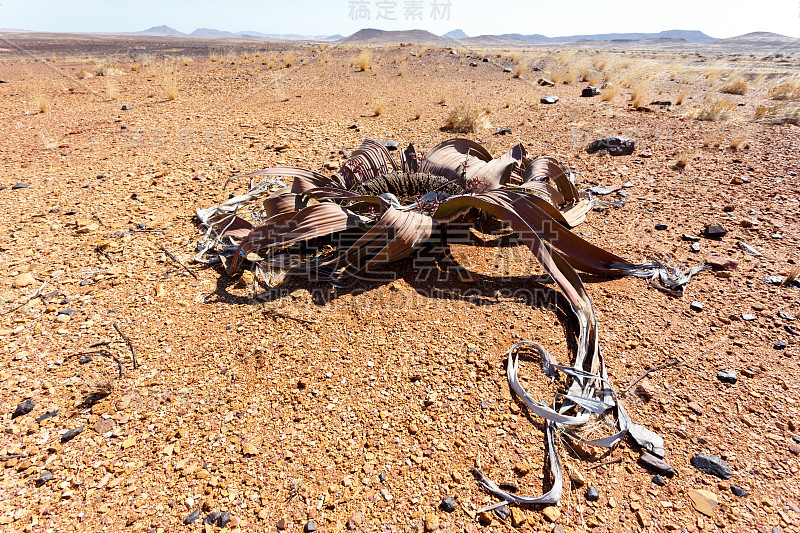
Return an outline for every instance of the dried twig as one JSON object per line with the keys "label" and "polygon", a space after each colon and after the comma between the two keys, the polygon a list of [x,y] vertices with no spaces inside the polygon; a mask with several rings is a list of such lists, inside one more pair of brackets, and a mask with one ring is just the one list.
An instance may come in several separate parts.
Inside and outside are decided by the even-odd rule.
{"label": "dried twig", "polygon": [[279,312],[272,309],[264,309],[263,312],[272,316],[292,320],[301,323],[305,324],[312,325],[316,324],[316,322],[290,316]]}
{"label": "dried twig", "polygon": [[589,467],[590,470],[613,464],[615,464],[622,463],[623,459],[621,458],[617,458],[611,460],[593,465]]}
{"label": "dried twig", "polygon": [[54,277],[44,281],[42,285],[30,296],[21,304],[14,308],[8,311],[2,313],[2,315],[7,315],[12,313],[23,307],[29,303],[29,302],[38,297],[41,296],[41,292],[44,288],[50,281],[58,276]]}
{"label": "dried twig", "polygon": [[180,266],[193,277],[198,280],[198,276],[179,260],[168,250],[164,246],[159,243],[160,248],[166,255]]}
{"label": "dried twig", "polygon": [[135,349],[130,339],[123,333],[119,327],[116,321],[112,324],[114,328],[127,344],[132,354],[133,368],[136,369],[139,367],[137,362]]}
{"label": "dried twig", "polygon": [[27,457],[27,453],[22,453],[20,454],[14,454],[10,455],[0,456],[0,460],[4,461],[7,460]]}
{"label": "dried twig", "polygon": [[655,371],[674,366],[681,364],[683,364],[683,360],[679,359],[675,359],[673,360],[656,366],[649,369],[644,373],[629,384],[629,385],[623,392],[623,396],[627,395],[627,392],[640,381],[646,377],[651,373]]}
{"label": "dried twig", "polygon": [[111,358],[117,363],[119,374],[120,379],[123,375],[123,365],[121,361],[114,355],[106,350],[91,350],[93,351],[80,352],[72,354],[66,356],[66,358],[72,357],[83,356],[97,355]]}

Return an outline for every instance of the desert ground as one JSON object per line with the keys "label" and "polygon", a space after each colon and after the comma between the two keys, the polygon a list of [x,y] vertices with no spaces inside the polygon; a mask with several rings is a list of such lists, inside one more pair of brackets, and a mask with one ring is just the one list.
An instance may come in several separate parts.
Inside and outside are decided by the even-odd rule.
{"label": "desert ground", "polygon": [[[370,47],[250,42],[193,44],[11,36],[0,53],[0,214],[0,398],[2,402],[0,522],[4,531],[222,531],[342,531],[800,531],[800,384],[798,262],[800,258],[800,195],[799,62],[777,55],[538,48],[446,49],[415,45]],[[194,213],[249,189],[248,172],[286,164],[332,174],[365,138],[428,148],[457,135],[478,141],[496,157],[521,142],[531,156],[550,155],[575,172],[577,188],[626,186],[602,197],[575,233],[634,262],[655,256],[688,267],[716,261],[729,269],[698,273],[682,298],[663,294],[642,279],[583,276],[596,310],[608,375],[632,419],[663,436],[674,477],[657,478],[639,463],[640,449],[626,441],[609,450],[586,447],[563,435],[557,442],[567,481],[558,506],[512,506],[512,514],[477,511],[498,501],[475,483],[472,467],[524,494],[539,495],[549,489],[541,421],[511,396],[505,373],[506,351],[518,339],[536,339],[562,364],[571,360],[573,326],[558,307],[520,296],[525,290],[555,291],[525,246],[502,234],[452,246],[454,258],[473,275],[470,284],[456,278],[417,280],[412,258],[389,267],[395,281],[336,287],[291,276],[278,288],[253,287],[221,269],[194,261],[202,231]],[[587,144],[606,135],[625,135],[637,142],[633,155],[588,154]],[[557,388],[528,360],[520,371],[531,395],[549,402]],[[725,480],[700,471],[690,462],[695,453],[724,459],[733,476]],[[458,133],[447,129],[448,117],[459,109],[478,116],[476,132]],[[683,240],[716,223],[728,231],[721,239]],[[590,82],[603,90],[597,97],[579,96]],[[735,371],[735,384],[718,380],[720,370]],[[12,415],[26,399],[34,403],[28,414]],[[211,513],[226,513],[222,522],[202,524]],[[589,486],[600,490],[596,502],[586,498]],[[553,106],[539,103],[547,95],[560,97]]]}

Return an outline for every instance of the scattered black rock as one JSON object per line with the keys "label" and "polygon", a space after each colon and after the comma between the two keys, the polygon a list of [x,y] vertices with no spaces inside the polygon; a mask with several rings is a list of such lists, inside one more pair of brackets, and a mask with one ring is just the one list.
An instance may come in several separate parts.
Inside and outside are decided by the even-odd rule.
{"label": "scattered black rock", "polygon": [[509,67],[504,67],[503,70],[504,73],[511,73],[512,71],[513,70]]}
{"label": "scattered black rock", "polygon": [[474,61],[473,61],[469,63],[469,66],[472,67],[477,67],[478,65],[478,63]]}
{"label": "scattered black rock", "polygon": [[448,513],[452,513],[457,509],[457,505],[455,501],[451,497],[447,497],[440,503],[439,508],[443,511]]}
{"label": "scattered black rock", "polygon": [[37,423],[41,424],[41,422],[47,419],[52,418],[59,415],[62,411],[60,409],[56,409],[56,410],[48,412],[42,415],[36,419]]}
{"label": "scattered black rock", "polygon": [[75,314],[75,310],[71,309],[61,309],[63,310],[59,310],[57,314],[59,314],[66,315],[71,317]]}
{"label": "scattered black rock", "polygon": [[668,107],[672,105],[672,101],[667,101],[655,100],[657,101],[653,101],[648,105],[652,105],[663,106]]}
{"label": "scattered black rock", "polygon": [[509,518],[510,514],[510,510],[506,504],[502,506],[494,509],[495,514],[500,520],[505,521]]}
{"label": "scattered black rock", "polygon": [[120,108],[124,111],[131,110],[133,109],[133,106],[128,104],[124,105]]}
{"label": "scattered black rock", "polygon": [[797,336],[798,334],[798,332],[791,327],[787,325],[784,325],[785,332],[786,331],[791,335]]}
{"label": "scattered black rock", "polygon": [[221,528],[225,528],[231,521],[231,517],[229,513],[227,512],[221,512],[216,522],[216,525]]}
{"label": "scattered black rock", "polygon": [[651,481],[656,485],[658,486],[662,486],[662,487],[666,485],[666,481],[662,476],[657,474],[653,477]]}
{"label": "scattered black rock", "polygon": [[79,434],[84,431],[84,426],[79,426],[79,427],[69,430],[61,436],[60,443],[65,443],[69,441],[75,437]]}
{"label": "scattered black rock", "polygon": [[699,302],[695,301],[692,301],[690,305],[690,309],[696,312],[699,312],[703,311],[703,304]]}
{"label": "scattered black rock", "polygon": [[738,382],[738,377],[736,371],[724,369],[719,371],[717,375],[717,379],[722,382],[730,384],[734,384]]}
{"label": "scattered black rock", "polygon": [[124,125],[119,129],[124,130],[128,130],[128,126],[124,126]]}
{"label": "scattered black rock", "polygon": [[490,59],[487,57],[485,57],[481,60],[484,62],[490,62]]}
{"label": "scattered black rock", "polygon": [[716,239],[720,239],[727,234],[727,230],[719,225],[710,225],[705,227],[701,234],[707,238]]}
{"label": "scattered black rock", "polygon": [[379,141],[383,146],[387,148],[388,151],[395,151],[399,149],[399,143],[395,141]]}
{"label": "scattered black rock", "polygon": [[628,435],[636,444],[647,452],[659,458],[665,457],[665,450],[664,441],[662,437],[639,424],[630,424]]}
{"label": "scattered black rock", "polygon": [[199,508],[194,510],[183,520],[184,525],[189,525],[197,521],[200,515],[200,510]]}
{"label": "scattered black rock", "polygon": [[45,484],[49,481],[54,477],[50,471],[45,469],[41,471],[40,476],[35,482],[36,487],[40,487]]}
{"label": "scattered black rock", "polygon": [[592,86],[588,86],[582,90],[581,97],[593,97],[598,95],[602,92],[596,87]]}
{"label": "scattered black rock", "polygon": [[12,186],[12,190],[17,189],[29,188],[30,186],[30,184],[24,183],[17,183]]}
{"label": "scattered black rock", "polygon": [[732,484],[731,488],[731,492],[736,496],[740,498],[744,498],[748,496],[748,492],[744,490],[744,489],[738,486]]}
{"label": "scattered black rock", "polygon": [[587,153],[593,153],[604,150],[610,155],[614,156],[627,155],[632,154],[635,148],[635,141],[629,138],[620,136],[613,136],[611,137],[606,137],[593,141],[587,148]]}
{"label": "scattered black rock", "polygon": [[309,520],[305,525],[304,529],[305,533],[312,533],[317,531],[318,530],[318,526],[316,524],[313,520]]}
{"label": "scattered black rock", "polygon": [[499,483],[498,486],[503,490],[507,492],[514,493],[518,492],[518,488],[515,484],[506,482],[504,483]]}
{"label": "scattered black rock", "polygon": [[658,230],[664,230],[668,229],[668,225],[664,223],[658,223],[655,225],[655,229]]}
{"label": "scattered black rock", "polygon": [[762,254],[757,250],[751,246],[746,243],[740,241],[736,243],[740,249],[746,253],[755,257],[762,257]]}
{"label": "scattered black rock", "polygon": [[795,320],[794,316],[783,311],[779,311],[777,314],[780,318],[791,321]]}
{"label": "scattered black rock", "polygon": [[385,474],[382,471],[378,476],[380,482],[383,483],[385,482],[386,478]]}
{"label": "scattered black rock", "polygon": [[220,517],[220,513],[215,511],[210,513],[204,518],[203,523],[203,524],[207,524],[214,525]]}
{"label": "scattered black rock", "polygon": [[585,496],[586,500],[591,502],[598,501],[600,496],[599,489],[594,486],[590,486],[586,488]]}
{"label": "scattered black rock", "polygon": [[787,343],[782,341],[776,341],[772,347],[776,350],[785,350],[787,347]]}
{"label": "scattered black rock", "polygon": [[715,456],[695,453],[692,457],[691,464],[704,473],[713,475],[721,479],[730,479],[732,474],[725,461],[720,458]]}
{"label": "scattered black rock", "polygon": [[502,135],[511,134],[512,132],[511,128],[509,127],[499,127],[494,133],[494,135]]}
{"label": "scattered black rock", "polygon": [[18,418],[18,417],[26,415],[32,411],[35,406],[35,402],[31,399],[27,399],[17,405],[12,415],[12,419]]}
{"label": "scattered black rock", "polygon": [[541,104],[554,104],[558,102],[559,98],[556,96],[549,95],[551,96],[545,96],[540,99]]}
{"label": "scattered black rock", "polygon": [[640,455],[639,463],[643,466],[657,473],[670,478],[675,475],[674,468],[665,461],[649,453],[645,452]]}
{"label": "scattered black rock", "polygon": [[91,356],[87,356],[85,357],[84,357],[79,360],[79,364],[87,364],[91,362],[92,362],[92,360]]}

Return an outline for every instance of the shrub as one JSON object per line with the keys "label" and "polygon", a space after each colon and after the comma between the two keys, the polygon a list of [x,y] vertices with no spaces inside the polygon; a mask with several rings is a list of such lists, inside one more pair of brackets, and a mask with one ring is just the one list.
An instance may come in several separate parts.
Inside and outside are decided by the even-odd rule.
{"label": "shrub", "polygon": [[722,121],[731,118],[733,109],[736,107],[735,104],[722,100],[713,100],[696,107],[687,113],[687,117],[703,121]]}
{"label": "shrub", "polygon": [[796,100],[800,99],[800,83],[789,81],[791,82],[785,82],[775,87],[769,91],[767,97],[774,100]]}
{"label": "shrub", "polygon": [[786,105],[764,105],[758,106],[755,112],[753,121],[766,124],[789,124],[800,125],[800,108]]}
{"label": "shrub", "polygon": [[721,93],[728,94],[742,95],[746,94],[748,88],[747,83],[741,80],[737,80],[735,81],[730,81],[726,83],[719,89]]}
{"label": "shrub", "polygon": [[619,87],[613,84],[609,84],[601,91],[601,100],[606,102],[611,100],[617,95],[619,91]]}
{"label": "shrub", "polygon": [[371,67],[371,53],[367,50],[362,50],[359,56],[358,61],[359,70],[363,72],[364,71]]}
{"label": "shrub", "polygon": [[465,105],[458,105],[450,112],[445,121],[445,127],[448,129],[458,133],[474,133],[489,126],[488,119],[488,112],[484,109],[480,109],[473,106]]}
{"label": "shrub", "polygon": [[513,78],[520,78],[523,73],[525,72],[526,68],[526,66],[521,63],[517,63],[513,68],[512,70],[512,74]]}

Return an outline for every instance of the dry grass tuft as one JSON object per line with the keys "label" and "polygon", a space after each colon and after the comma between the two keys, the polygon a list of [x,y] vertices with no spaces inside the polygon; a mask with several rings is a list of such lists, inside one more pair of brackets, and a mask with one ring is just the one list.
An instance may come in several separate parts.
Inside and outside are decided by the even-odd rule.
{"label": "dry grass tuft", "polygon": [[642,82],[635,86],[632,90],[631,95],[631,100],[633,103],[634,107],[640,107],[646,105],[646,97],[647,91],[644,83]]}
{"label": "dry grass tuft", "polygon": [[770,90],[767,95],[768,99],[779,100],[800,100],[800,82],[793,82],[791,81],[782,83]]}
{"label": "dry grass tuft", "polygon": [[117,100],[119,96],[119,88],[117,84],[112,78],[108,77],[105,80],[105,91],[107,96],[112,100]]}
{"label": "dry grass tuft", "polygon": [[747,93],[748,87],[746,82],[742,80],[735,80],[733,81],[729,81],[722,86],[719,90],[721,93],[728,94],[743,95]]}
{"label": "dry grass tuft", "polygon": [[766,124],[774,124],[778,125],[785,124],[789,124],[800,125],[800,108],[784,104],[782,105],[764,105],[758,106],[755,112],[753,120],[755,122]]}
{"label": "dry grass tuft", "polygon": [[95,70],[95,76],[116,76],[122,74],[121,70],[111,65],[104,61],[102,61],[96,65]]}
{"label": "dry grass tuft", "polygon": [[165,69],[164,78],[164,85],[166,97],[170,100],[174,101],[177,97],[178,92],[177,81],[177,71],[174,69]]}
{"label": "dry grass tuft", "polygon": [[293,66],[295,62],[295,55],[294,51],[289,51],[284,58],[284,64],[285,68],[289,68]]}
{"label": "dry grass tuft", "polygon": [[747,137],[744,133],[737,133],[730,139],[729,147],[734,150],[738,150],[746,141]]}
{"label": "dry grass tuft", "polygon": [[610,84],[602,89],[601,96],[601,100],[605,102],[611,101],[619,92],[619,87],[616,85]]}
{"label": "dry grass tuft", "polygon": [[363,50],[360,54],[358,59],[358,63],[359,71],[365,71],[371,67],[372,56],[369,50]]}
{"label": "dry grass tuft", "polygon": [[678,155],[678,157],[673,167],[675,170],[684,171],[688,165],[688,158],[687,154],[683,153]]}
{"label": "dry grass tuft", "polygon": [[380,116],[383,114],[384,110],[384,104],[382,100],[378,100],[374,102],[373,101],[372,108],[373,116]]}
{"label": "dry grass tuft", "polygon": [[36,94],[32,96],[35,107],[37,113],[43,113],[47,112],[50,107],[50,100],[41,94]]}
{"label": "dry grass tuft", "polygon": [[488,113],[486,109],[481,109],[471,106],[462,104],[455,107],[446,118],[445,123],[445,127],[450,130],[459,133],[474,133],[483,129],[489,127],[488,117]]}
{"label": "dry grass tuft", "polygon": [[92,73],[85,69],[80,69],[76,74],[77,78],[82,80],[84,79],[88,79],[95,76]]}
{"label": "dry grass tuft", "polygon": [[512,74],[513,78],[520,78],[523,73],[525,72],[527,67],[523,64],[522,63],[518,63],[513,67],[512,72]]}
{"label": "dry grass tuft", "polygon": [[422,112],[420,111],[422,110],[418,109],[414,112],[414,120],[419,120],[421,117]]}
{"label": "dry grass tuft", "polygon": [[676,101],[676,105],[682,105],[686,97],[686,91],[681,91],[678,95]]}
{"label": "dry grass tuft", "polygon": [[398,69],[398,76],[403,76],[405,71],[405,62],[401,62]]}
{"label": "dry grass tuft", "polygon": [[686,116],[697,120],[706,121],[723,121],[731,118],[733,110],[736,106],[732,103],[722,100],[712,100],[687,112]]}
{"label": "dry grass tuft", "polygon": [[800,279],[800,265],[794,265],[790,270],[787,275],[782,284],[783,285],[788,285],[794,283]]}

